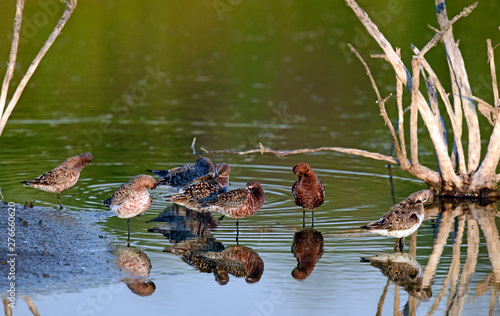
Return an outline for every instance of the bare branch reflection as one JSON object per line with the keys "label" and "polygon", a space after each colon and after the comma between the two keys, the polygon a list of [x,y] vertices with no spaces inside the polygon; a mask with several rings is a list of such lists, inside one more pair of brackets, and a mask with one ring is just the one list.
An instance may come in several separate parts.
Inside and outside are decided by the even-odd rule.
{"label": "bare branch reflection", "polygon": [[[443,265],[447,272],[440,287],[435,294],[427,315],[435,315],[438,308],[445,308],[446,314],[455,315],[463,315],[465,305],[472,299],[487,294],[491,295],[489,310],[489,314],[493,315],[496,302],[500,300],[500,241],[498,229],[495,220],[499,215],[496,202],[485,205],[481,205],[478,201],[463,201],[439,199],[425,208],[426,220],[435,219],[434,243],[425,268],[421,271],[420,266],[415,259],[417,254],[416,235],[412,236],[409,254],[394,253],[382,254],[361,259],[380,269],[388,278],[388,282],[384,287],[377,309],[377,314],[381,314],[385,299],[391,282],[397,285],[394,300],[394,315],[415,315],[416,309],[421,301],[430,299],[432,295],[431,287],[435,279],[438,270],[443,270]],[[471,281],[474,277],[478,264],[481,242],[485,243],[492,270],[477,286],[473,297],[471,297]],[[400,306],[399,286],[408,292],[409,298],[402,311],[399,310]],[[451,260],[443,260],[443,253],[446,245],[451,246]],[[483,234],[484,240],[480,239]]]}

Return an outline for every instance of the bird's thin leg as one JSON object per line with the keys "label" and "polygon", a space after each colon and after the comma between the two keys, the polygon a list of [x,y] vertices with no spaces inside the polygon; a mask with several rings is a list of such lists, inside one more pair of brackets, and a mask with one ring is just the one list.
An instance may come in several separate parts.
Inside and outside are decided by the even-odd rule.
{"label": "bird's thin leg", "polygon": [[239,239],[238,241],[239,233],[239,220],[237,220],[236,225],[236,231],[237,229],[236,238],[236,242],[239,247]]}
{"label": "bird's thin leg", "polygon": [[305,210],[303,207],[303,230],[305,227]]}
{"label": "bird's thin leg", "polygon": [[127,240],[129,243],[130,239],[130,218],[128,218],[128,238]]}
{"label": "bird's thin leg", "polygon": [[60,192],[57,193],[57,197],[60,207],[60,209],[63,209],[63,206],[60,199]]}
{"label": "bird's thin leg", "polygon": [[404,245],[404,237],[403,237],[399,239],[399,249],[401,253],[403,253]]}

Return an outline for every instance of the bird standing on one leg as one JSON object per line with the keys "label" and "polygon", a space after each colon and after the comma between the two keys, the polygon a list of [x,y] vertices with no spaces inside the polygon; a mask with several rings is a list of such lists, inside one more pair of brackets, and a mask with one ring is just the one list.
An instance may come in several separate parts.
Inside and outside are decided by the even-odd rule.
{"label": "bird standing on one leg", "polygon": [[430,190],[426,189],[414,193],[405,200],[394,206],[378,220],[361,227],[361,229],[367,230],[383,236],[390,236],[398,238],[400,252],[403,252],[404,242],[404,237],[411,235],[420,227],[424,217],[424,203],[431,203],[433,199],[433,194]]}
{"label": "bird standing on one leg", "polygon": [[104,205],[109,207],[119,218],[127,218],[128,220],[127,227],[128,225],[128,242],[130,239],[130,218],[139,215],[145,214],[152,204],[152,199],[148,189],[155,189],[157,185],[156,181],[152,176],[142,174],[134,177],[127,183],[116,189],[111,197],[103,201]]}
{"label": "bird standing on one leg", "polygon": [[292,192],[295,200],[295,204],[303,208],[303,227],[305,227],[305,209],[311,210],[312,214],[312,220],[314,223],[314,209],[323,204],[325,195],[325,187],[322,181],[318,179],[311,167],[305,163],[298,163],[293,168],[293,173],[299,177],[292,186]]}
{"label": "bird standing on one leg", "polygon": [[76,184],[79,178],[81,171],[86,165],[92,161],[93,157],[92,153],[83,153],[83,154],[71,157],[67,159],[54,169],[32,180],[20,182],[27,186],[28,186],[48,192],[53,192],[57,193],[57,197],[61,210],[63,207],[60,198],[60,193]]}

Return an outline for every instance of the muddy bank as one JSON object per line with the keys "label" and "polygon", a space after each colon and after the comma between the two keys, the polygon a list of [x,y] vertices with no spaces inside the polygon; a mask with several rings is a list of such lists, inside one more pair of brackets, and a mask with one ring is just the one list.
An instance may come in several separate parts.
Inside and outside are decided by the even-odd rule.
{"label": "muddy bank", "polygon": [[16,204],[0,204],[0,293],[4,296],[10,288],[10,283],[15,282],[16,295],[39,293],[45,293],[62,290],[67,291],[75,291],[84,288],[117,281],[118,273],[112,253],[113,247],[109,236],[102,232],[94,223],[101,220],[96,212],[77,212],[69,210],[61,210],[38,207],[27,207]]}

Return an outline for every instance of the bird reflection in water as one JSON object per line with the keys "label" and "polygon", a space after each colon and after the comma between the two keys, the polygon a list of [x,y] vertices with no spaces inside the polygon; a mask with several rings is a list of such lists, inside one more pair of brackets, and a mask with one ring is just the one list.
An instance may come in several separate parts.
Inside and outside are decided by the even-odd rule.
{"label": "bird reflection in water", "polygon": [[238,245],[236,246],[225,247],[221,242],[217,241],[211,233],[218,225],[219,221],[213,218],[210,213],[201,213],[175,204],[168,207],[165,211],[152,221],[158,224],[148,231],[163,234],[173,245],[165,248],[163,252],[170,252],[175,254],[188,264],[205,273],[213,273],[216,281],[222,286],[228,283],[230,274],[236,277],[243,277],[247,283],[255,283],[259,281],[264,271],[264,264],[258,253],[248,247]]}
{"label": "bird reflection in water", "polygon": [[361,262],[368,262],[373,266],[380,269],[383,275],[387,276],[390,281],[402,287],[411,296],[422,300],[426,300],[433,296],[430,288],[423,288],[423,279],[421,267],[414,257],[407,253],[395,252],[397,253],[385,253],[370,257],[361,258]]}
{"label": "bird reflection in water", "polygon": [[154,282],[148,280],[152,265],[147,255],[138,249],[127,247],[122,247],[115,252],[117,267],[126,275],[120,280],[135,294],[142,296],[150,296],[155,292],[156,288]]}
{"label": "bird reflection in water", "polygon": [[183,261],[199,270],[200,272],[209,273],[213,273],[216,281],[221,285],[226,285],[229,281],[229,274],[238,277],[243,277],[247,283],[255,283],[259,281],[264,271],[264,263],[258,254],[251,248],[243,246],[231,246],[219,251],[206,251],[199,249],[191,249],[184,247],[186,243],[182,245],[174,245],[174,247],[166,250],[179,256]]}
{"label": "bird reflection in water", "polygon": [[320,258],[322,257],[324,249],[324,242],[322,233],[311,227],[295,233],[294,239],[291,250],[298,262],[296,267],[292,270],[292,276],[298,280],[304,280],[311,274]]}

